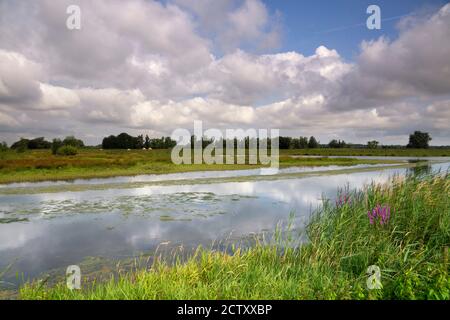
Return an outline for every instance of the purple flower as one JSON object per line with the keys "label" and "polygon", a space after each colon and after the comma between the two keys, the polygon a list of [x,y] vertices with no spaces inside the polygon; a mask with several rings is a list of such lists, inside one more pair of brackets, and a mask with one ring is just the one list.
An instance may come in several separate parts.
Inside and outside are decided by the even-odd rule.
{"label": "purple flower", "polygon": [[368,211],[368,216],[370,224],[373,225],[379,223],[380,225],[384,225],[387,224],[390,218],[391,210],[389,206],[388,205],[382,206],[378,204],[374,209]]}
{"label": "purple flower", "polygon": [[351,195],[348,193],[341,193],[337,199],[336,200],[336,207],[341,207],[347,204],[350,205],[352,202]]}

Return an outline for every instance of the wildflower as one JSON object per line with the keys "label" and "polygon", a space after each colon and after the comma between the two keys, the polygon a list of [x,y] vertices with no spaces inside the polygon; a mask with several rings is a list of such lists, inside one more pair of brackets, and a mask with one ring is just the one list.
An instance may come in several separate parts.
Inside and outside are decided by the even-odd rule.
{"label": "wildflower", "polygon": [[387,224],[390,218],[391,213],[391,209],[388,205],[384,206],[382,206],[378,204],[374,209],[368,211],[368,216],[370,224],[373,225],[379,223],[380,225],[384,225]]}
{"label": "wildflower", "polygon": [[343,193],[345,194],[340,194],[338,198],[336,200],[336,207],[341,207],[347,204],[350,205],[352,201],[351,202],[351,197],[349,193]]}

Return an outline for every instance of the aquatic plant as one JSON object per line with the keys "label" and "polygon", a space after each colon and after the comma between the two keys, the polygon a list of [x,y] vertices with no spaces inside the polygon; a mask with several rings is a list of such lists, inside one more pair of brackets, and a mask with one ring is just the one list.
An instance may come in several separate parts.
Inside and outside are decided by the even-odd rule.
{"label": "aquatic plant", "polygon": [[346,192],[338,194],[338,197],[335,202],[336,203],[336,207],[341,207],[345,205],[351,205],[352,201],[351,194],[347,192]]}
{"label": "aquatic plant", "polygon": [[371,225],[377,224],[384,225],[388,223],[390,218],[391,213],[391,209],[388,205],[382,206],[378,204],[376,207],[371,210],[369,210],[367,214],[368,214],[369,221]]}

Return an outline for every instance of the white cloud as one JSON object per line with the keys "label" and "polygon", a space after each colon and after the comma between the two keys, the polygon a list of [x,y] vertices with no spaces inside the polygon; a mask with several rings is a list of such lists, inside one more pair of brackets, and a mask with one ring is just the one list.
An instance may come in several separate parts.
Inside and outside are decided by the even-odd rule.
{"label": "white cloud", "polygon": [[65,109],[78,106],[80,104],[80,100],[77,94],[73,90],[62,87],[52,86],[47,84],[41,83],[40,88],[42,95],[40,107],[44,109]]}
{"label": "white cloud", "polygon": [[[136,131],[142,130],[166,134],[180,126],[189,128],[194,120],[203,120],[207,125],[221,128],[252,127],[269,127],[283,129],[293,134],[314,135],[327,139],[336,136],[357,141],[364,139],[389,137],[390,141],[400,141],[413,129],[429,130],[441,142],[449,143],[450,59],[450,43],[444,40],[450,38],[450,5],[445,6],[430,18],[416,21],[409,29],[402,29],[397,39],[391,40],[384,38],[362,43],[360,57],[354,62],[346,62],[335,49],[319,46],[310,57],[297,52],[259,53],[259,45],[272,37],[280,39],[277,17],[259,0],[233,1],[220,0],[215,7],[211,1],[176,0],[167,4],[148,0],[75,1],[82,9],[82,30],[74,32],[65,29],[65,7],[70,1],[42,0],[27,4],[6,0],[1,4],[9,11],[7,16],[0,12],[0,123],[6,139],[16,139],[18,135],[81,134],[98,144],[99,140],[91,138],[129,130]],[[23,20],[25,10],[30,16]],[[223,48],[225,53],[217,55]]]}
{"label": "white cloud", "polygon": [[402,30],[398,39],[391,41],[383,37],[371,42],[363,42],[361,55],[358,63],[362,73],[366,73],[394,84],[400,85],[410,89],[412,93],[417,94],[417,91],[424,94],[448,94],[450,90],[450,43],[449,39],[450,27],[450,4],[448,4],[427,20]]}
{"label": "white cloud", "polygon": [[279,12],[270,13],[265,4],[260,0],[173,0],[176,4],[194,15],[197,21],[198,31],[203,34],[210,37],[220,51],[227,53],[232,52],[237,49],[243,47],[257,51],[275,49],[280,45],[282,35],[281,26],[279,20]]}

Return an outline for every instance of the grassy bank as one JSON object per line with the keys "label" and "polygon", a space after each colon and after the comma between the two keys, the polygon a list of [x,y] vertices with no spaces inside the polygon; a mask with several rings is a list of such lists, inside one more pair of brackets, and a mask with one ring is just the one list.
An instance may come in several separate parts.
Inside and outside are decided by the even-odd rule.
{"label": "grassy bank", "polygon": [[[113,150],[81,149],[76,156],[64,156],[52,155],[49,150],[37,150],[20,153],[12,151],[0,152],[0,183],[53,180],[61,180],[81,178],[96,178],[145,174],[155,174],[210,170],[224,170],[251,169],[261,167],[261,165],[237,164],[230,165],[220,164],[209,165],[205,164],[177,165],[172,163],[169,150],[130,150]],[[280,150],[280,166],[322,166],[335,164],[344,165],[389,163],[393,163],[396,161],[370,160],[342,159],[314,158],[293,158],[289,156],[292,150]]]}
{"label": "grassy bank", "polygon": [[450,157],[450,148],[439,148],[419,149],[397,148],[388,148],[384,149],[380,148],[375,149],[361,148],[320,148],[318,149],[300,149],[284,150],[284,154],[299,155],[335,156],[393,156],[416,157]]}
{"label": "grassy bank", "polygon": [[[310,242],[300,248],[283,250],[278,246],[261,243],[247,250],[236,249],[233,255],[201,249],[187,261],[169,265],[157,259],[150,270],[126,273],[105,283],[84,283],[82,290],[68,290],[63,283],[51,288],[34,283],[25,286],[19,291],[22,299],[446,299],[450,299],[450,285],[448,253],[450,242],[450,175],[419,178],[410,177],[403,179],[395,178],[387,185],[371,185],[367,189],[356,192],[343,191],[338,195],[339,203],[326,203],[322,209],[315,213],[306,231]],[[381,270],[382,290],[367,290],[367,267],[376,264]],[[371,210],[381,205],[377,212]],[[372,213],[369,219],[368,210]]]}

